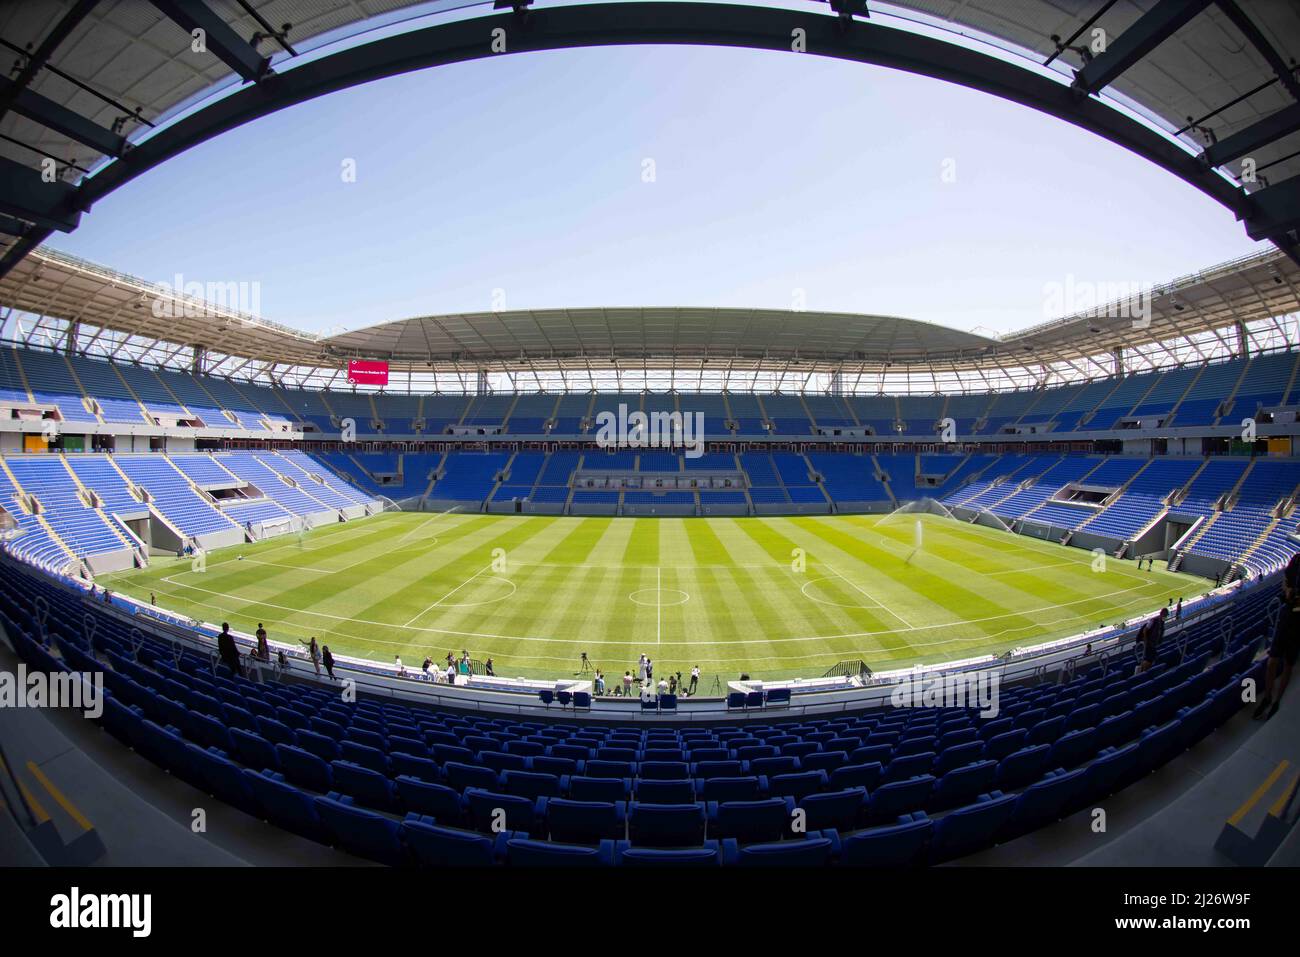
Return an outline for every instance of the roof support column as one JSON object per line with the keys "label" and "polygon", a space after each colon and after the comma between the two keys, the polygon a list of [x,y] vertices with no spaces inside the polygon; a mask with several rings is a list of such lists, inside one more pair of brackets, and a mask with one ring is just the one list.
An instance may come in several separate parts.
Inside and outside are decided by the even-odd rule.
{"label": "roof support column", "polygon": [[1237,338],[1237,348],[1236,353],[1239,358],[1249,358],[1249,340],[1245,323],[1240,320],[1236,320],[1234,326]]}
{"label": "roof support column", "polygon": [[203,374],[206,357],[206,349],[199,345],[193,345],[191,354],[190,371],[195,375]]}
{"label": "roof support column", "polygon": [[490,388],[487,369],[478,369],[476,372],[476,380],[475,393],[478,395],[488,395]]}
{"label": "roof support column", "polygon": [[1124,366],[1123,347],[1118,347],[1113,351],[1114,367],[1113,374],[1117,376],[1123,375],[1125,370]]}
{"label": "roof support column", "polygon": [[70,323],[65,336],[64,351],[69,355],[75,354],[80,331],[80,321],[74,321]]}

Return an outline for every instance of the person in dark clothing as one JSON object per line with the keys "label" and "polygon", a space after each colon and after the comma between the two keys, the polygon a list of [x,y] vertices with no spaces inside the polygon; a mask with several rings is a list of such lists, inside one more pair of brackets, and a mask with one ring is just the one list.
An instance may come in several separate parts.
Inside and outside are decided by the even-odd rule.
{"label": "person in dark clothing", "polygon": [[1281,698],[1287,688],[1297,657],[1300,653],[1300,553],[1296,553],[1288,563],[1283,575],[1281,600],[1282,605],[1268,654],[1263,695],[1252,717],[1256,720],[1269,720],[1278,710]]}
{"label": "person in dark clothing", "polygon": [[1155,663],[1158,653],[1158,649],[1164,633],[1165,621],[1168,616],[1168,607],[1160,609],[1159,614],[1146,623],[1143,627],[1145,634],[1143,638],[1143,657],[1137,673],[1142,673],[1148,670]]}
{"label": "person in dark clothing", "polygon": [[221,632],[218,637],[217,644],[219,658],[232,672],[242,677],[243,673],[238,648],[226,622],[223,622]]}
{"label": "person in dark clothing", "polygon": [[333,671],[334,663],[333,657],[328,646],[322,646],[321,660],[330,679],[335,681],[335,676]]}

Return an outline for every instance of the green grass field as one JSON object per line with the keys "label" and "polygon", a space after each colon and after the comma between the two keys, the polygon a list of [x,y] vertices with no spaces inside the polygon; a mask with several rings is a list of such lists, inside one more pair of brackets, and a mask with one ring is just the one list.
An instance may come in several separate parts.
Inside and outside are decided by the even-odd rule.
{"label": "green grass field", "polygon": [[863,659],[875,670],[921,662],[961,658],[1044,641],[1161,607],[1169,598],[1203,593],[1205,581],[1160,569],[1139,572],[1133,562],[1108,559],[1105,570],[1094,571],[1089,552],[926,515],[921,549],[915,549],[917,515],[762,518],[566,518],[388,512],[378,517],[210,553],[201,572],[184,560],[156,558],[150,567],[100,579],[110,588],[193,617],[251,632],[263,621],[273,639],[316,637],[337,652],[389,662],[399,653],[408,668],[465,648],[476,658],[494,657],[498,675],[553,676],[576,671],[582,650],[608,675],[620,674],[646,652],[661,675],[698,664],[706,674],[778,677],[818,675],[840,660]]}

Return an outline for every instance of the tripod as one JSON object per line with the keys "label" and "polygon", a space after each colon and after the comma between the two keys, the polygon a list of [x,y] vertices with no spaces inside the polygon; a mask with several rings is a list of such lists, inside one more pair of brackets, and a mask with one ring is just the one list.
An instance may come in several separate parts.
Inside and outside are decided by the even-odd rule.
{"label": "tripod", "polygon": [[584,674],[595,670],[592,665],[586,652],[581,652],[581,666],[579,674]]}
{"label": "tripod", "polygon": [[715,674],[713,677],[709,692],[710,695],[716,695],[720,696],[722,690],[719,676]]}

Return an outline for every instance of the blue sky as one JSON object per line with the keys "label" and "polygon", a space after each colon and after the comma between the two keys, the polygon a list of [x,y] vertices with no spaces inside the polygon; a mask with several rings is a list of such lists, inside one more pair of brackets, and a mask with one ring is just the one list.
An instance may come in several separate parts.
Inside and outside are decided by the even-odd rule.
{"label": "blue sky", "polygon": [[[1098,137],[1017,105],[930,79],[808,56],[712,48],[637,47],[528,54],[451,66],[382,81],[290,109],[236,130],[167,163],[100,202],[76,232],[51,241],[58,248],[155,281],[258,282],[262,316],[307,330],[351,328],[414,315],[490,309],[494,290],[503,290],[505,308],[672,305],[790,308],[799,289],[809,309],[902,315],[966,329],[1005,331],[1044,321],[1047,283],[1157,283],[1258,249],[1228,212],[1181,181]],[[356,183],[342,181],[343,160],[356,160]],[[645,160],[654,161],[654,183],[642,180]]]}

